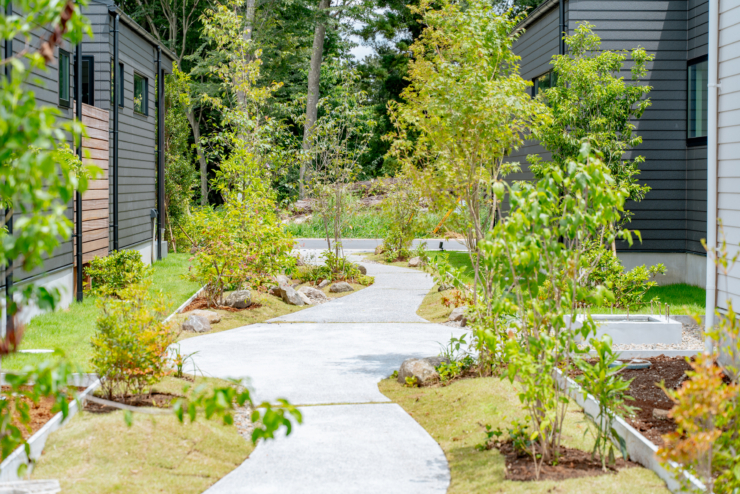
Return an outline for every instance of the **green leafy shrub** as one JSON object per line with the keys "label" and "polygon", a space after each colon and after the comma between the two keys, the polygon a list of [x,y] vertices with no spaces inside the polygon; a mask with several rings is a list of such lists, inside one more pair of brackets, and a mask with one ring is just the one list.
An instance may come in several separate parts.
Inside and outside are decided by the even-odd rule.
{"label": "green leafy shrub", "polygon": [[140,283],[151,274],[151,268],[142,261],[141,253],[135,250],[119,250],[101,258],[95,257],[85,269],[85,274],[90,277],[92,291],[115,296],[122,290],[134,284]]}
{"label": "green leafy shrub", "polygon": [[643,265],[636,267],[629,271],[625,271],[618,257],[609,249],[597,242],[593,242],[586,248],[582,261],[582,266],[593,267],[587,279],[586,284],[591,287],[604,286],[610,289],[614,295],[613,308],[639,308],[645,304],[643,297],[648,290],[658,284],[653,281],[648,281],[660,274],[665,274],[666,268],[662,263],[647,268]]}
{"label": "green leafy shrub", "polygon": [[166,306],[161,296],[154,298],[150,297],[147,284],[136,284],[119,291],[119,298],[104,298],[99,301],[101,313],[98,318],[96,332],[91,340],[93,349],[91,364],[102,382],[102,390],[109,399],[142,394],[152,385],[168,374],[168,346],[176,340],[177,334],[172,325],[161,322],[165,315]]}
{"label": "green leafy shrub", "polygon": [[386,262],[391,262],[401,259],[408,259],[410,255],[410,247],[418,228],[420,203],[422,199],[420,191],[412,186],[407,180],[398,180],[389,187],[389,193],[381,205],[384,216],[391,221],[383,242]]}

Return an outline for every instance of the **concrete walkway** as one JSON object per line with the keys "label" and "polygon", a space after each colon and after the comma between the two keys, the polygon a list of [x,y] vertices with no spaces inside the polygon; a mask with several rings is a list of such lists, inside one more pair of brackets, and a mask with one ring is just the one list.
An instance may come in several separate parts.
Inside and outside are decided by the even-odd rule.
{"label": "concrete walkway", "polygon": [[254,493],[445,493],[449,484],[449,470],[442,449],[410,416],[378,391],[377,382],[398,368],[405,358],[438,355],[441,343],[447,343],[451,335],[459,336],[464,330],[430,323],[416,315],[416,310],[433,285],[431,277],[417,270],[374,264],[365,264],[369,275],[375,276],[375,284],[357,293],[263,323],[214,334],[190,338],[181,343],[182,353],[196,352],[195,363],[205,375],[217,377],[250,377],[255,402],[284,398],[301,407],[305,424],[296,427],[289,437],[261,443],[244,463],[208,490],[208,494]]}

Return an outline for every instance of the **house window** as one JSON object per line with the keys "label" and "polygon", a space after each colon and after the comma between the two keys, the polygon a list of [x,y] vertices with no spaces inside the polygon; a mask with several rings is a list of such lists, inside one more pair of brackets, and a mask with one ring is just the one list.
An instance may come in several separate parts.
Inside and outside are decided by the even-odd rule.
{"label": "house window", "polygon": [[139,113],[144,115],[148,115],[148,83],[147,78],[135,73],[134,76],[134,110]]}
{"label": "house window", "polygon": [[118,105],[122,108],[124,105],[124,67],[123,63],[119,63],[118,72],[119,73],[115,74],[113,68],[114,63],[111,59],[111,102],[113,102],[114,88],[113,84],[117,82],[118,96]]}
{"label": "house window", "polygon": [[536,97],[540,92],[548,89],[555,86],[556,78],[555,74],[551,70],[533,80],[532,93],[532,97]]}
{"label": "house window", "polygon": [[707,88],[708,66],[707,56],[702,58],[690,61],[688,65],[688,98],[687,139],[689,145],[701,145],[706,144],[707,130]]}
{"label": "house window", "polygon": [[59,68],[58,73],[59,95],[59,106],[70,107],[70,54],[66,51],[59,49]]}
{"label": "house window", "polygon": [[94,58],[91,56],[82,56],[82,102],[89,105],[94,106]]}

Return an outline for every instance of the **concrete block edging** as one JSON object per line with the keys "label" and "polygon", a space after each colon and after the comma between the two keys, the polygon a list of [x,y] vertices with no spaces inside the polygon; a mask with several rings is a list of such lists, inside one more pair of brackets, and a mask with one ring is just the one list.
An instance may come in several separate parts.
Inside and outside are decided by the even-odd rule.
{"label": "concrete block edging", "polygon": [[[30,460],[22,444],[0,463],[0,482],[8,482],[22,480],[18,475],[18,469],[22,463],[28,466],[28,474],[32,471],[34,462],[41,456],[47,439],[49,435],[70,421],[84,405],[86,398],[100,386],[101,381],[92,375],[75,376],[74,381],[89,380],[92,376],[94,380],[69,406],[69,413],[65,419],[60,411],[40,429],[28,439],[27,443],[30,449]],[[167,322],[198,297],[205,287],[202,287],[177,309],[163,321]]]}
{"label": "concrete block edging", "polygon": [[[620,437],[625,441],[630,460],[634,461],[653,471],[665,482],[668,489],[673,493],[684,493],[681,483],[677,476],[684,476],[684,482],[688,481],[692,489],[704,492],[705,488],[701,481],[686,471],[681,470],[679,474],[675,474],[665,469],[655,455],[659,448],[646,438],[619,416],[617,416],[611,425]],[[583,389],[572,379],[564,375],[560,370],[556,368],[555,376],[561,388],[591,417],[597,417],[599,413],[599,404],[593,395],[588,394],[584,397]],[[678,468],[677,464],[671,463],[672,468]]]}

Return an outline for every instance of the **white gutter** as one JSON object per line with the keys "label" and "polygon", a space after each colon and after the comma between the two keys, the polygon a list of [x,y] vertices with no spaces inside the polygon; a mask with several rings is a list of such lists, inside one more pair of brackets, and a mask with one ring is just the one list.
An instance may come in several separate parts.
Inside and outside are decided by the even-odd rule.
{"label": "white gutter", "polygon": [[[717,159],[718,143],[718,70],[719,18],[719,0],[710,0],[709,7],[708,70],[708,99],[707,112],[708,116],[707,157],[707,246],[711,249],[717,249],[717,193],[718,171]],[[708,331],[714,324],[717,292],[717,268],[710,252],[708,252],[707,259],[706,314],[705,326]],[[705,343],[709,351],[711,344],[708,338]]]}

